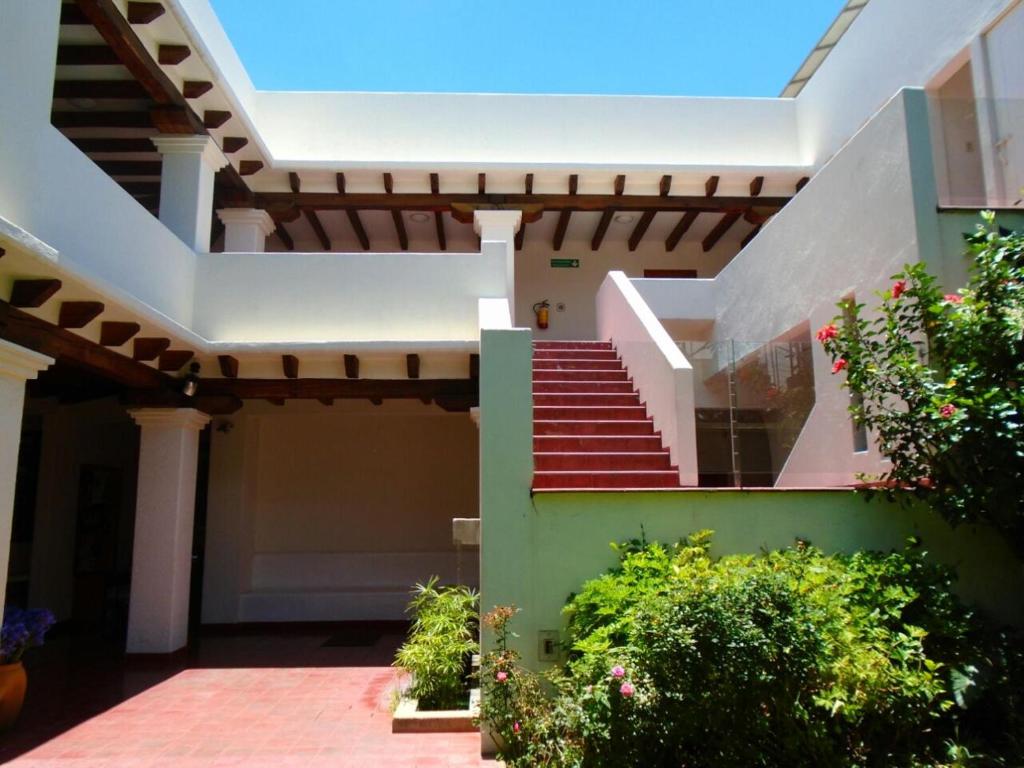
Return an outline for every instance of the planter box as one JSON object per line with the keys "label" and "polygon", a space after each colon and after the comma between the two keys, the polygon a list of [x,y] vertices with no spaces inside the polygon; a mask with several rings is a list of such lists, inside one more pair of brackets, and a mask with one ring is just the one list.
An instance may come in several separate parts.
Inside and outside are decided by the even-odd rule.
{"label": "planter box", "polygon": [[401,698],[393,714],[392,733],[432,733],[475,732],[479,730],[475,719],[479,717],[480,694],[478,689],[471,689],[468,710],[419,711],[417,699]]}

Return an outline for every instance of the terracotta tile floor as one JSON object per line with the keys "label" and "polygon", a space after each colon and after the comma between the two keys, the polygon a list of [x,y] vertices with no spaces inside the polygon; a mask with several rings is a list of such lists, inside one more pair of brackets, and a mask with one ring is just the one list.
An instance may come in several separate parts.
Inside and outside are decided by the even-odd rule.
{"label": "terracotta tile floor", "polygon": [[128,662],[109,652],[83,650],[65,640],[43,649],[30,667],[29,695],[21,720],[13,732],[0,736],[0,762],[19,768],[43,767],[80,768],[155,766],[291,766],[388,767],[481,766],[477,734],[392,735],[389,710],[395,678],[388,664],[401,636],[390,632],[368,647],[322,647],[330,632],[203,637],[190,657],[173,662]]}

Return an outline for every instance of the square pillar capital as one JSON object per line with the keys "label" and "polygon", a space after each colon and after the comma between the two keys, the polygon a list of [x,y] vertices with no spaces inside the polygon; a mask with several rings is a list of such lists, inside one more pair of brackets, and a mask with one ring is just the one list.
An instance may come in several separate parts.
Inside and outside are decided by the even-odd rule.
{"label": "square pillar capital", "polygon": [[197,157],[215,172],[228,165],[229,161],[211,136],[204,135],[162,135],[151,138],[152,143],[156,146],[158,152],[165,158],[172,155]]}
{"label": "square pillar capital", "polygon": [[0,339],[0,377],[23,381],[37,378],[39,372],[47,369],[55,362],[54,358],[49,357],[7,341]]}
{"label": "square pillar capital", "polygon": [[266,238],[276,230],[276,223],[265,210],[248,208],[217,209],[217,215],[225,226],[224,252],[265,252]]}
{"label": "square pillar capital", "polygon": [[489,231],[499,235],[499,239],[505,239],[501,236],[501,230],[511,229],[513,235],[517,232],[522,223],[523,211],[517,210],[475,210],[473,221],[474,231],[484,239],[490,239],[486,236]]}
{"label": "square pillar capital", "polygon": [[195,409],[185,408],[140,408],[127,411],[132,419],[141,427],[175,428],[185,430],[199,431],[209,423],[210,419],[209,415]]}

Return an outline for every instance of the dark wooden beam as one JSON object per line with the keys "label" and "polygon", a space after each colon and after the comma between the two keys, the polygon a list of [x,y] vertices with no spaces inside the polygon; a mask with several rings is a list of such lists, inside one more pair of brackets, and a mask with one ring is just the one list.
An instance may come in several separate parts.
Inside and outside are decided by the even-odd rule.
{"label": "dark wooden beam", "polygon": [[219,355],[217,359],[222,376],[229,378],[237,378],[239,369],[239,361],[234,357],[230,355]]}
{"label": "dark wooden beam", "polygon": [[101,346],[108,347],[119,347],[125,344],[140,332],[141,328],[139,323],[127,321],[105,321],[101,323],[100,338],[99,342]]}
{"label": "dark wooden beam", "polygon": [[419,354],[411,353],[406,355],[407,374],[409,379],[419,379],[420,375],[420,359]]}
{"label": "dark wooden beam", "polygon": [[702,240],[702,248],[704,252],[710,251],[727,231],[738,221],[742,214],[737,212],[731,212],[723,215],[722,217],[709,234]]}
{"label": "dark wooden beam", "polygon": [[301,186],[301,180],[299,176],[296,172],[289,172],[288,177],[289,181],[289,185],[293,193],[300,194]]}
{"label": "dark wooden beam", "polygon": [[92,111],[66,112],[56,111],[51,114],[51,124],[57,128],[131,128],[152,129],[154,124],[149,112],[140,111]]}
{"label": "dark wooden beam", "polygon": [[[353,209],[346,209],[346,213],[352,228],[363,249],[370,250],[370,242],[367,234],[357,210]],[[338,195],[342,197],[346,195],[346,182],[344,173],[336,173],[336,183],[338,191]]]}
{"label": "dark wooden beam", "polygon": [[[592,239],[591,245],[592,251],[597,251],[600,247],[603,241],[605,235],[615,213],[614,209],[606,209],[602,214],[599,222]],[[626,176],[621,174],[616,177],[614,184],[614,194],[617,196],[622,196],[624,192]]]}
{"label": "dark wooden beam", "polygon": [[285,398],[279,397],[268,397],[264,398],[268,403],[275,406],[280,407],[285,405]]}
{"label": "dark wooden beam", "polygon": [[72,329],[82,328],[101,315],[105,308],[103,302],[93,301],[65,301],[60,305],[58,324],[59,328]]}
{"label": "dark wooden beam", "polygon": [[157,337],[144,337],[140,338],[136,338],[133,343],[133,359],[137,361],[151,361],[157,359],[161,353],[165,352],[170,346],[170,339]]}
{"label": "dark wooden beam", "polygon": [[751,196],[755,197],[759,196],[763,188],[765,177],[763,176],[756,176],[750,183],[749,191]]}
{"label": "dark wooden beam", "polygon": [[160,133],[176,135],[196,135],[204,132],[198,124],[198,118],[193,111],[185,107],[174,105],[152,107],[149,112],[150,119],[153,125]]}
{"label": "dark wooden beam", "polygon": [[[641,217],[629,239],[628,246],[629,251],[635,251],[658,211],[654,210],[644,211]],[[659,199],[668,197],[671,186],[672,179],[671,175],[663,175],[659,183]]]}
{"label": "dark wooden beam", "polygon": [[500,194],[468,195],[453,193],[432,194],[428,193],[353,193],[343,194],[310,192],[297,194],[288,192],[256,192],[253,198],[252,206],[267,210],[273,215],[294,209],[333,210],[354,210],[453,211],[453,206],[469,212],[468,221],[472,220],[472,209],[509,209],[535,207],[538,213],[569,209],[575,212],[602,212],[607,209],[641,212],[683,212],[690,210],[713,213],[747,210],[753,206],[766,210],[781,209],[791,197],[718,196],[710,198],[703,196],[681,195],[676,196],[591,194]]}
{"label": "dark wooden beam", "polygon": [[682,216],[680,220],[666,239],[665,244],[666,251],[670,252],[674,250],[682,238],[691,227],[699,215],[699,211],[689,211]]}
{"label": "dark wooden beam", "polygon": [[798,194],[810,180],[810,177],[805,176],[800,179],[795,186],[795,190]]}
{"label": "dark wooden beam", "polygon": [[222,151],[227,154],[232,154],[237,152],[248,145],[248,138],[244,137],[225,137],[222,142],[221,147]]}
{"label": "dark wooden beam", "polygon": [[91,24],[89,18],[85,16],[77,6],[69,3],[61,4],[60,15],[60,25],[77,26],[87,25]]}
{"label": "dark wooden beam", "polygon": [[[434,212],[435,223],[438,245],[439,249],[443,251],[447,250],[446,237],[444,222],[443,213],[439,211]],[[431,193],[435,195],[440,194],[439,181],[439,173],[430,173],[430,181]]]}
{"label": "dark wooden beam", "polygon": [[344,354],[344,367],[346,377],[350,379],[359,379],[359,357],[353,354]]}
{"label": "dark wooden beam", "polygon": [[1,258],[6,254],[6,250],[4,248],[0,247],[0,258]]}
{"label": "dark wooden beam", "polygon": [[324,251],[331,251],[331,243],[321,222],[316,212],[308,209],[303,212],[320,243]]}
{"label": "dark wooden beam", "polygon": [[479,354],[474,353],[470,355],[469,362],[469,375],[471,380],[478,380],[480,373],[480,358]]}
{"label": "dark wooden beam", "polygon": [[299,359],[295,356],[290,354],[282,355],[282,369],[285,377],[291,379],[297,379],[299,371]]}
{"label": "dark wooden beam", "polygon": [[194,352],[187,350],[167,350],[159,355],[158,368],[162,371],[178,371],[193,358]]}
{"label": "dark wooden beam", "polygon": [[109,175],[122,177],[131,176],[140,176],[161,177],[162,161],[129,161],[95,160],[96,165]]}
{"label": "dark wooden beam", "polygon": [[182,95],[187,99],[196,99],[208,93],[213,87],[213,83],[209,81],[184,81],[182,89]]}
{"label": "dark wooden beam", "polygon": [[238,171],[242,177],[252,175],[260,171],[263,167],[263,162],[256,160],[242,160],[239,164]]}
{"label": "dark wooden beam", "polygon": [[322,397],[320,398],[316,398],[320,403],[326,406],[332,406],[334,402],[334,398],[326,397]]}
{"label": "dark wooden beam", "polygon": [[9,302],[13,307],[24,308],[38,308],[47,302],[63,286],[59,279],[28,279],[26,280],[15,280],[11,292]]}
{"label": "dark wooden beam", "polygon": [[220,128],[231,119],[232,113],[228,111],[218,110],[206,110],[203,114],[203,125],[206,129],[211,130]]}
{"label": "dark wooden beam", "polygon": [[420,399],[427,397],[439,402],[453,398],[475,400],[478,396],[478,382],[471,379],[339,379],[317,378],[291,379],[252,379],[248,378],[230,379],[219,378],[203,380],[203,392],[212,396],[231,395],[245,399],[319,399],[323,398],[342,399]]}
{"label": "dark wooden beam", "polygon": [[[58,46],[56,62],[58,66],[115,66],[121,63],[114,50],[108,45],[62,45]],[[64,4],[61,9],[66,9],[74,6]]]}
{"label": "dark wooden beam", "polygon": [[275,233],[287,250],[294,251],[294,241],[285,228],[283,222],[276,225]]}
{"label": "dark wooden beam", "polygon": [[87,153],[109,153],[113,154],[128,153],[151,153],[156,154],[156,148],[150,139],[146,138],[72,138],[71,140],[80,151]]}
{"label": "dark wooden beam", "polygon": [[185,45],[161,44],[158,48],[158,64],[171,66],[179,64],[191,56],[191,50],[189,46]]}
{"label": "dark wooden beam", "polygon": [[[572,212],[568,209],[562,211],[559,216],[553,240],[553,250],[557,251],[561,250],[564,239],[570,220]],[[578,174],[573,174],[569,176],[568,188],[570,195],[576,195],[578,191]]]}
{"label": "dark wooden beam", "polygon": [[741,249],[746,247],[757,235],[760,231],[763,225],[759,225],[755,227],[746,235],[741,243]]}
{"label": "dark wooden beam", "polygon": [[116,100],[122,99],[129,100],[143,100],[148,98],[146,91],[135,80],[55,80],[53,94],[55,98],[73,99],[82,98]]}
{"label": "dark wooden beam", "polygon": [[720,177],[716,175],[708,178],[705,184],[705,193],[706,197],[713,197],[717,191],[720,179]]}
{"label": "dark wooden beam", "polygon": [[[524,218],[514,238],[514,250],[521,250],[525,241],[525,235],[527,223]],[[534,173],[526,173],[524,180],[524,186],[525,194],[529,195],[533,195]]]}
{"label": "dark wooden beam", "polygon": [[486,194],[486,173],[478,173],[478,194],[482,195]]}
{"label": "dark wooden beam", "polygon": [[127,19],[130,24],[146,25],[160,17],[166,12],[162,4],[158,2],[127,2]]}
{"label": "dark wooden beam", "polygon": [[[401,210],[392,210],[391,213],[397,236],[402,250],[408,250],[409,241]],[[391,173],[383,173],[385,194],[393,195],[393,177]]]}

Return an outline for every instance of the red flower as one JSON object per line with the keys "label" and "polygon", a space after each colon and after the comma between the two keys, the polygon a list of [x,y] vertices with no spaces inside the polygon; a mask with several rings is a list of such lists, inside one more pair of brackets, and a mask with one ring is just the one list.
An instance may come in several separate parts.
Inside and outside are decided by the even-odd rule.
{"label": "red flower", "polygon": [[820,342],[824,343],[837,337],[838,333],[838,329],[835,325],[830,323],[824,326],[817,332],[816,337]]}
{"label": "red flower", "polygon": [[945,301],[952,304],[963,304],[963,297],[958,294],[947,294],[943,297]]}
{"label": "red flower", "polygon": [[902,294],[906,291],[906,280],[899,280],[894,283],[891,290],[891,294],[893,299],[899,299]]}
{"label": "red flower", "polygon": [[842,358],[838,358],[833,365],[831,371],[833,375],[847,368],[848,363],[846,359]]}
{"label": "red flower", "polygon": [[958,409],[952,403],[948,403],[940,407],[940,415],[944,418],[949,418],[953,416],[957,413]]}

